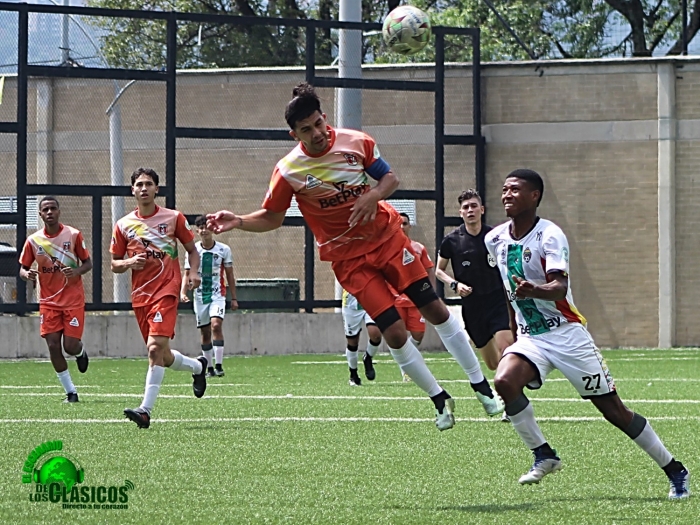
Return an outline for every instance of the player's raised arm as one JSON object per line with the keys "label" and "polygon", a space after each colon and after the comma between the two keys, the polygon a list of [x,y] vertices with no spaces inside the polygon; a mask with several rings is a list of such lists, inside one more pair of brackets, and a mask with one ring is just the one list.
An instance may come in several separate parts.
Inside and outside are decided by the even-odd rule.
{"label": "player's raised arm", "polygon": [[274,230],[282,226],[285,216],[285,212],[275,212],[265,209],[261,209],[252,213],[241,216],[237,215],[230,211],[223,210],[212,214],[207,214],[207,228],[216,233],[220,233],[236,229],[252,232],[265,232]]}

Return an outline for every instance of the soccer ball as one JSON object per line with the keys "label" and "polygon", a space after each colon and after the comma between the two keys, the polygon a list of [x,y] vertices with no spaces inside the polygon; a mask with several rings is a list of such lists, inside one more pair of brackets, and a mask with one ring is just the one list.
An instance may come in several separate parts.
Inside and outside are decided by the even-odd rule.
{"label": "soccer ball", "polygon": [[391,50],[399,54],[408,55],[416,53],[425,47],[429,41],[431,34],[431,27],[430,20],[427,14],[414,6],[399,6],[388,14],[384,21],[382,30],[384,43]]}

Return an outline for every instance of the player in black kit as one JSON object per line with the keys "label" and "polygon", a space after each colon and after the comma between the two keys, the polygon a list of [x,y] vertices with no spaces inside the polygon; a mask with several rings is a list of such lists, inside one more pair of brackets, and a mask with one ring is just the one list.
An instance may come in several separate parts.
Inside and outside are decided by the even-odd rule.
{"label": "player in black kit", "polygon": [[[439,250],[436,272],[436,277],[446,284],[461,297],[462,307],[462,315],[466,329],[471,339],[480,352],[487,367],[492,370],[496,369],[504,350],[514,342],[503,284],[496,262],[489,254],[484,243],[484,237],[493,227],[486,225],[482,225],[483,205],[479,195],[474,189],[468,189],[460,194],[458,201],[460,205],[460,215],[465,223],[444,238]],[[451,263],[454,279],[445,272],[449,260]]]}

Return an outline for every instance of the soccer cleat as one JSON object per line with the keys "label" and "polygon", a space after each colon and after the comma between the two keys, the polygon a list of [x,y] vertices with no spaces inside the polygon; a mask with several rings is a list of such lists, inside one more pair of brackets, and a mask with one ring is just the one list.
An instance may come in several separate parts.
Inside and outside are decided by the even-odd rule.
{"label": "soccer cleat", "polygon": [[87,354],[84,348],[83,348],[81,356],[77,356],[76,359],[77,366],[80,373],[84,373],[87,371],[89,364],[89,359]]}
{"label": "soccer cleat", "polygon": [[509,416],[504,412],[501,418],[501,422],[510,423],[511,421]]}
{"label": "soccer cleat", "polygon": [[489,417],[493,417],[498,415],[502,413],[505,409],[505,405],[500,396],[494,393],[494,397],[492,398],[484,395],[479,392],[475,392],[477,398],[481,403],[483,405],[484,409]]}
{"label": "soccer cleat", "polygon": [[445,406],[442,412],[439,412],[436,408],[436,418],[435,423],[439,431],[447,430],[453,428],[455,424],[455,419],[453,413],[455,408],[455,404],[454,399],[450,398],[445,400]]}
{"label": "soccer cleat", "polygon": [[193,380],[193,390],[195,397],[199,398],[203,397],[206,390],[206,380],[207,360],[205,356],[201,356],[196,359],[202,364],[202,371],[198,374],[192,374]]}
{"label": "soccer cleat", "polygon": [[75,403],[79,402],[79,400],[77,392],[71,392],[66,395],[66,397],[63,402],[66,403]]}
{"label": "soccer cleat", "polygon": [[145,410],[139,407],[135,409],[125,409],[124,414],[128,419],[136,423],[139,428],[149,428],[150,424],[150,417],[149,413]]}
{"label": "soccer cleat", "polygon": [[363,362],[365,373],[366,378],[370,381],[374,380],[376,376],[376,372],[374,367],[372,358],[369,354],[365,353],[363,357]]}
{"label": "soccer cleat", "polygon": [[690,495],[689,483],[690,475],[689,471],[685,467],[680,471],[669,476],[670,490],[668,495],[669,499],[681,499],[688,498]]}
{"label": "soccer cleat", "polygon": [[349,385],[352,386],[361,386],[361,380],[358,374],[357,369],[350,369],[350,374]]}
{"label": "soccer cleat", "polygon": [[215,368],[209,367],[207,371],[206,376],[208,378],[216,377],[216,375],[214,369]]}
{"label": "soccer cleat", "polygon": [[519,483],[523,485],[528,484],[536,484],[540,482],[544,476],[551,473],[555,473],[561,470],[563,466],[560,458],[556,456],[552,457],[539,457],[535,454],[535,461],[530,470],[519,478]]}
{"label": "soccer cleat", "polygon": [[216,377],[222,377],[226,374],[225,373],[221,366],[219,365],[218,364],[214,370],[214,373]]}

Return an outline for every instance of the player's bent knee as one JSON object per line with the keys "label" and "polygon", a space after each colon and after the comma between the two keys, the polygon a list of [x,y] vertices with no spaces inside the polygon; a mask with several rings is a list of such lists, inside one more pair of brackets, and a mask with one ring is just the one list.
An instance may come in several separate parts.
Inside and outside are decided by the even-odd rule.
{"label": "player's bent knee", "polygon": [[393,306],[392,306],[374,318],[374,320],[381,333],[386,336],[386,333],[392,325],[401,320],[400,314],[399,314],[397,309]]}
{"label": "player's bent knee", "polygon": [[406,288],[404,292],[415,305],[416,307],[420,309],[433,302],[438,300],[438,297],[428,278],[426,277],[413,283]]}

